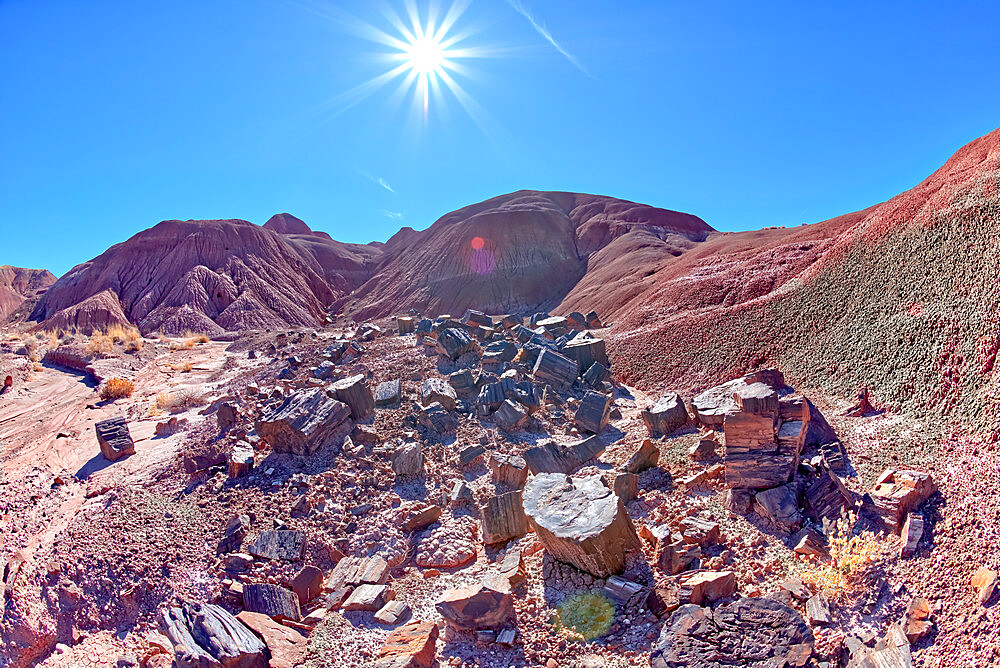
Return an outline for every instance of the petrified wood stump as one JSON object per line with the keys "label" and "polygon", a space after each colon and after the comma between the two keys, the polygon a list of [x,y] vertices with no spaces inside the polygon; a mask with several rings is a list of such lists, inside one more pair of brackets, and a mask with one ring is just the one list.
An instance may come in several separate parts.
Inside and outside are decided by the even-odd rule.
{"label": "petrified wood stump", "polygon": [[572,478],[563,474],[538,474],[526,485],[523,495],[524,509],[535,532],[552,556],[600,578],[623,570],[627,550],[639,547],[635,529],[618,496],[604,484],[599,476]]}
{"label": "petrified wood stump", "polygon": [[333,384],[332,388],[335,392],[338,400],[348,405],[351,410],[351,417],[356,420],[362,420],[373,414],[375,403],[374,396],[367,385],[363,373],[342,379]]}

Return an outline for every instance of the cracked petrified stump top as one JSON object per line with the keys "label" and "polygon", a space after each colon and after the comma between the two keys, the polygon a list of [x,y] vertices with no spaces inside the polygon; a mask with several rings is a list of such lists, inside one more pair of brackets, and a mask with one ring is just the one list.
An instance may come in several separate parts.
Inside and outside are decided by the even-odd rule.
{"label": "cracked petrified stump top", "polygon": [[617,495],[605,485],[599,476],[592,476],[572,478],[563,474],[538,474],[524,487],[524,509],[536,533],[552,556],[601,578],[623,569],[626,551],[638,545],[635,529]]}

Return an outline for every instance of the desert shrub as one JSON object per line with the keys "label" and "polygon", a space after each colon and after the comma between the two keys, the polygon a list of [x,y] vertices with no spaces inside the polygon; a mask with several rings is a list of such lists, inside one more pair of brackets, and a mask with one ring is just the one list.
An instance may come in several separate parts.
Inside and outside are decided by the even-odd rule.
{"label": "desert shrub", "polygon": [[193,332],[189,330],[183,333],[180,337],[186,340],[185,347],[190,348],[197,344],[208,343],[210,339],[208,336],[202,333]]}
{"label": "desert shrub", "polygon": [[854,515],[844,519],[838,520],[829,535],[829,558],[807,557],[801,573],[802,579],[824,594],[832,601],[849,599],[858,593],[873,572],[880,559],[892,549],[890,543],[871,532],[853,533]]}
{"label": "desert shrub", "polygon": [[602,636],[608,632],[615,618],[615,606],[607,597],[598,592],[582,592],[570,596],[559,605],[551,622],[558,633],[571,640],[580,641],[589,641]]}
{"label": "desert shrub", "polygon": [[193,364],[190,362],[185,362],[183,363],[170,364],[170,369],[176,371],[180,371],[186,373],[193,371]]}
{"label": "desert shrub", "polygon": [[194,407],[203,405],[206,403],[203,397],[190,390],[182,390],[175,393],[163,392],[158,393],[156,399],[156,408],[161,411],[174,412],[182,412]]}
{"label": "desert shrub", "polygon": [[116,377],[108,380],[101,386],[100,393],[101,400],[115,400],[121,398],[128,397],[133,394],[135,387],[133,382],[126,379]]}
{"label": "desert shrub", "polygon": [[95,355],[100,354],[104,354],[112,352],[114,348],[114,341],[112,337],[100,331],[94,331],[91,335],[86,346],[87,352]]}

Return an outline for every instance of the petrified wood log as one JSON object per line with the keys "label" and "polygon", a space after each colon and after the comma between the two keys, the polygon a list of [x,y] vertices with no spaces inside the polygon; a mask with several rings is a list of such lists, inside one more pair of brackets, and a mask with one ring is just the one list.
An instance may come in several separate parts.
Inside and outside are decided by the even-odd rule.
{"label": "petrified wood log", "polygon": [[415,324],[415,318],[408,316],[401,316],[396,318],[397,324],[397,329],[400,336],[414,332]]}
{"label": "petrified wood log", "polygon": [[638,538],[634,527],[619,498],[604,484],[599,476],[572,478],[563,474],[538,474],[526,485],[523,495],[525,513],[539,538],[553,557],[573,565],[598,577],[604,577],[622,570],[627,550],[638,547]]}
{"label": "petrified wood log", "polygon": [[103,456],[110,461],[114,462],[123,457],[135,453],[134,443],[130,435],[126,421],[123,417],[116,417],[96,423],[95,428],[98,441]]}
{"label": "petrified wood log", "polygon": [[547,441],[524,452],[523,456],[532,474],[545,473],[571,473],[588,461],[600,455],[604,451],[605,446],[596,435],[569,445],[562,445],[552,441]]}
{"label": "petrified wood log", "polygon": [[536,382],[549,385],[558,390],[565,390],[572,386],[579,372],[578,366],[575,361],[549,349],[543,349],[539,354],[533,368],[533,376]]}
{"label": "petrified wood log", "polygon": [[230,478],[236,478],[246,475],[253,469],[254,461],[254,451],[251,445],[246,442],[240,441],[233,445],[230,451],[228,461],[228,474]]}
{"label": "petrified wood log", "polygon": [[519,404],[508,399],[505,399],[492,417],[497,426],[506,431],[513,431],[519,428],[524,424],[528,417],[527,411]]}
{"label": "petrified wood log", "polygon": [[440,378],[432,377],[425,380],[422,384],[419,391],[420,401],[423,406],[428,406],[433,403],[437,402],[448,411],[456,409],[457,397],[454,388],[446,381]]}
{"label": "petrified wood log", "polygon": [[302,559],[304,549],[305,537],[304,532],[295,530],[267,530],[262,532],[249,547],[249,552],[256,557],[267,559],[276,559],[290,561],[294,561]]}
{"label": "petrified wood log", "polygon": [[915,470],[899,470],[890,468],[883,472],[870,493],[875,510],[882,519],[888,528],[898,533],[907,514],[913,511],[937,491],[937,487],[929,473]]}
{"label": "petrified wood log", "polygon": [[481,510],[482,516],[482,524],[483,544],[490,545],[502,542],[525,535],[529,531],[529,527],[522,503],[522,491],[512,491],[491,497]]}
{"label": "petrified wood log", "polygon": [[278,619],[287,619],[297,622],[301,617],[300,607],[298,596],[293,592],[278,585],[270,584],[249,584],[244,587],[244,608],[252,612],[257,612]]}
{"label": "petrified wood log", "polygon": [[522,489],[527,479],[528,471],[527,464],[523,457],[515,455],[507,455],[492,453],[488,461],[488,465],[492,473],[494,486],[500,491]]}
{"label": "petrified wood log", "polygon": [[441,330],[438,333],[436,348],[438,353],[454,360],[463,354],[476,349],[476,344],[472,337],[465,329],[457,327],[449,327]]}
{"label": "petrified wood log", "polygon": [[669,393],[659,399],[648,409],[642,411],[641,416],[651,436],[667,435],[684,426],[688,420],[687,410],[680,396],[676,393]]}
{"label": "petrified wood log", "polygon": [[724,665],[759,667],[785,665],[799,666],[805,664],[811,654],[814,640],[812,632],[800,614],[790,607],[774,600],[762,598],[741,598],[733,602],[722,605],[714,610],[691,604],[683,605],[674,612],[668,624],[664,626],[651,657],[651,668],[705,668]]}
{"label": "petrified wood log", "polygon": [[170,641],[173,647],[176,665],[180,668],[267,668],[268,656],[264,643],[249,629],[222,607],[210,604],[188,604],[163,610],[159,617],[159,629]]}
{"label": "petrified wood log", "polygon": [[609,396],[596,392],[588,391],[581,402],[574,417],[574,423],[582,432],[600,433],[607,424],[611,410],[611,401]]}
{"label": "petrified wood log", "polygon": [[342,440],[354,425],[349,423],[350,409],[346,404],[330,397],[320,387],[309,390],[293,393],[276,408],[268,411],[256,422],[256,432],[277,452],[300,454],[311,454],[327,443]]}
{"label": "petrified wood log", "polygon": [[351,410],[351,417],[356,420],[363,420],[374,412],[375,401],[371,391],[367,385],[364,374],[359,374],[340,380],[333,384],[332,388],[335,392],[338,400],[348,405]]}
{"label": "petrified wood log", "polygon": [[605,340],[597,338],[575,338],[562,347],[561,353],[577,363],[578,371],[586,371],[595,363],[600,363],[606,368],[610,366],[606,350]]}

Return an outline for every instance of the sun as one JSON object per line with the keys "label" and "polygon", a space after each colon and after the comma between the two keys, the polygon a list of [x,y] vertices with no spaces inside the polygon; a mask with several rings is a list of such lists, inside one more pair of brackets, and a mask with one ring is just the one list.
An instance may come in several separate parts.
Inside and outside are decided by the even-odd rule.
{"label": "sun", "polygon": [[449,0],[403,0],[403,14],[398,13],[393,6],[385,2],[375,3],[387,23],[385,27],[379,27],[328,6],[321,15],[327,15],[359,36],[388,48],[384,52],[373,54],[376,59],[389,65],[385,71],[337,96],[324,105],[334,109],[332,117],[357,104],[382,88],[395,84],[395,90],[390,97],[391,101],[410,99],[426,121],[432,104],[444,104],[446,96],[456,101],[484,131],[488,113],[476,102],[459,81],[473,79],[473,70],[464,64],[472,59],[496,57],[500,52],[496,47],[469,44],[479,30],[471,25],[461,26],[463,14],[472,0],[450,0],[450,5],[440,4]]}
{"label": "sun", "polygon": [[409,43],[404,50],[406,62],[410,70],[420,75],[431,76],[429,75],[439,76],[447,64],[448,51],[442,44],[441,41],[430,35],[415,37]]}

